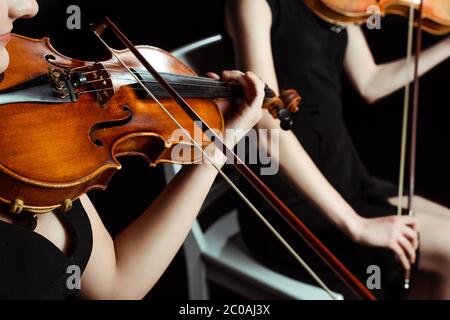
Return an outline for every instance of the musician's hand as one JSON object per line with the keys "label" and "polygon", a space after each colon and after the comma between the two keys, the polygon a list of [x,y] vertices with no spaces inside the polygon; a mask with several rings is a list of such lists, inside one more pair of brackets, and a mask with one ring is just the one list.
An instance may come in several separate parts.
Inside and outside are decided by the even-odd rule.
{"label": "musician's hand", "polygon": [[419,244],[418,235],[418,225],[416,219],[406,216],[387,216],[389,217],[384,217],[368,219],[360,219],[359,224],[354,233],[354,240],[362,244],[371,246],[388,248],[395,252],[405,269],[409,270],[416,260],[416,250]]}
{"label": "musician's hand", "polygon": [[258,78],[254,73],[250,72],[245,73],[238,71],[224,71],[221,77],[213,73],[208,73],[208,76],[217,79],[227,82],[235,82],[241,84],[244,89],[245,97],[240,103],[238,107],[234,104],[222,104],[222,109],[225,119],[225,128],[227,132],[226,142],[227,146],[232,147],[252,128],[258,123],[262,115],[262,108],[264,97],[264,89],[265,85],[263,81]]}

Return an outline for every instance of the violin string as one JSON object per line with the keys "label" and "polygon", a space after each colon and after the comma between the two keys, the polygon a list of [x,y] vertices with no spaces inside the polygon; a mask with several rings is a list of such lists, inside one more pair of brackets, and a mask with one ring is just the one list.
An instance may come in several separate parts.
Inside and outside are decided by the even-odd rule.
{"label": "violin string", "polygon": [[[230,85],[222,81],[209,78],[205,77],[201,77],[186,75],[174,75],[181,78],[188,79],[194,79],[196,83],[200,83],[202,82],[217,85],[229,86]],[[123,69],[119,68],[118,69],[116,65],[105,63],[99,63],[104,66],[109,65],[116,67],[114,68],[106,68],[104,67],[96,70],[83,72],[84,75],[89,74],[95,73],[101,71],[122,71],[123,73]],[[148,71],[138,70],[140,71],[131,71],[135,74],[143,78],[145,78],[142,76],[149,76],[148,80],[149,79],[154,79]],[[78,68],[74,68],[73,70],[77,69],[81,68],[80,67]]]}
{"label": "violin string", "polygon": [[[191,83],[190,82],[189,87],[195,87],[207,89],[210,88],[212,89],[217,88],[227,88],[240,87],[237,85],[222,85],[221,87],[220,83],[211,83],[211,85],[195,84]],[[91,80],[84,83],[86,84],[90,84],[104,81],[109,80],[130,81],[131,83],[129,84],[136,84],[137,82],[132,78],[110,77],[106,77],[108,78],[104,78],[93,80]],[[143,83],[158,84],[158,82],[152,78],[148,79],[141,80]],[[170,84],[173,85],[186,85],[186,83],[180,82],[171,81]]]}
{"label": "violin string", "polygon": [[[86,90],[82,90],[76,93],[80,94],[97,93],[110,90],[115,90],[115,88],[113,87],[108,87],[99,89]],[[141,92],[146,90],[142,88],[141,88],[133,88],[133,90]],[[139,83],[133,82],[133,84],[137,84]]]}
{"label": "violin string", "polygon": [[[153,100],[157,103],[160,108],[176,125],[197,149],[202,152],[203,155],[229,185],[250,208],[281,243],[290,253],[307,272],[319,285],[333,300],[337,300],[336,296],[313,270],[309,266],[292,247],[261,213],[231,180],[211,158],[208,154],[197,142],[181,124],[153,94],[142,82],[138,77],[118,56],[96,32],[93,32],[105,46],[116,58],[123,66],[135,79]],[[222,145],[225,145],[223,141],[220,141]]]}
{"label": "violin string", "polygon": [[[108,87],[99,89],[86,90],[82,90],[76,93],[80,94],[97,93],[110,90],[115,90],[115,88],[113,87]],[[145,89],[141,88],[133,88],[133,90],[143,92],[141,91],[145,91]]]}
{"label": "violin string", "polygon": [[71,71],[76,70],[82,69],[87,67],[91,65],[81,65],[83,66],[74,67],[70,68]]}
{"label": "violin string", "polygon": [[[98,72],[99,71],[103,71],[106,69],[101,69],[93,71],[88,71],[81,73],[84,75],[86,75]],[[73,69],[71,70],[73,70],[77,69],[75,68]]]}
{"label": "violin string", "polygon": [[[114,90],[114,88],[113,87],[110,87],[106,88],[90,90],[83,90],[78,92],[78,94],[79,94],[96,93],[110,90]],[[142,90],[141,88],[140,90]]]}
{"label": "violin string", "polygon": [[[229,84],[222,82],[215,81],[210,84],[212,85],[194,84],[190,83],[189,86],[198,88],[207,89],[212,89],[223,88],[232,89],[240,86],[237,84]],[[137,84],[136,80],[131,77],[127,78],[115,77],[109,77],[105,78],[87,81],[83,84],[91,84],[108,80],[129,81],[130,83],[126,85]],[[100,92],[110,90],[114,90],[114,87],[108,87],[106,88],[90,90],[83,90],[79,92],[79,94],[92,93]],[[155,84],[159,84],[153,77],[148,80],[140,80],[144,83]],[[171,85],[186,85],[186,83],[170,81]],[[145,90],[141,88],[134,88],[134,90],[141,91]],[[82,73],[84,74],[96,72],[97,71],[93,71],[89,72]]]}

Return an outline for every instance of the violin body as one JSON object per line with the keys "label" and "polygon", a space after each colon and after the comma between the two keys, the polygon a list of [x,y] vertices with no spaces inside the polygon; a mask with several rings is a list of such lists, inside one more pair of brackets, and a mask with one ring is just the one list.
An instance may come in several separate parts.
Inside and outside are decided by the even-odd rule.
{"label": "violin body", "polygon": [[[412,0],[360,0],[356,1],[350,0],[304,0],[308,7],[319,16],[330,23],[341,25],[356,24],[364,24],[373,13],[370,8],[376,5],[380,10],[380,14],[393,14],[408,17],[411,3]],[[450,33],[450,1],[446,0],[423,0],[423,14],[422,29],[427,32],[437,35],[445,35]],[[416,10],[418,10],[420,5],[420,1],[414,1]]]}
{"label": "violin body", "polygon": [[[114,172],[122,168],[117,158],[130,155],[144,157],[152,167],[162,162],[178,162],[171,157],[172,148],[183,141],[173,139],[172,132],[178,128],[153,100],[139,98],[134,90],[126,86],[121,87],[106,100],[99,102],[100,95],[108,90],[82,94],[75,101],[65,98],[52,97],[49,103],[36,102],[40,99],[49,99],[38,95],[49,89],[47,84],[29,89],[19,90],[23,84],[45,75],[52,65],[48,60],[68,68],[91,68],[92,63],[71,59],[60,54],[51,46],[49,39],[34,40],[14,35],[7,49],[12,54],[9,68],[0,84],[0,158],[0,201],[10,205],[13,212],[24,210],[41,213],[58,208],[64,211],[70,210],[72,201],[93,188],[105,189]],[[138,49],[160,72],[196,76],[191,69],[163,50],[141,45]],[[223,130],[224,124],[222,113],[216,103],[209,99],[188,99],[190,104],[212,128]],[[193,137],[195,125],[185,112],[175,103],[168,99],[162,100],[164,105]],[[137,68],[139,64],[128,50],[116,51],[128,65]],[[202,157],[193,151],[187,162],[185,154],[181,163],[193,163]],[[102,66],[118,64],[112,59],[102,62]],[[101,76],[103,70],[88,71],[90,75]],[[32,96],[29,102],[21,102],[27,95]],[[119,70],[110,72],[122,73],[121,68],[113,67]],[[198,143],[204,141],[200,135]],[[16,98],[19,102],[9,101]]]}

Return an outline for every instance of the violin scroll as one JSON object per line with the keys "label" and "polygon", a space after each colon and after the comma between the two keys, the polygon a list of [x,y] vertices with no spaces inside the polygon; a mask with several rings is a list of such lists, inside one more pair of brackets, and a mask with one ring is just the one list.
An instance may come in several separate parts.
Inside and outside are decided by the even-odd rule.
{"label": "violin scroll", "polygon": [[266,99],[263,108],[267,109],[275,119],[279,119],[281,128],[286,131],[292,129],[294,122],[291,115],[299,111],[299,107],[302,100],[301,96],[299,95],[297,91],[293,89],[283,90],[280,97],[274,97]]}
{"label": "violin scroll", "polygon": [[298,112],[302,101],[301,97],[297,91],[293,89],[289,89],[287,90],[282,90],[280,97],[280,98],[283,102],[286,109],[293,113],[293,114]]}

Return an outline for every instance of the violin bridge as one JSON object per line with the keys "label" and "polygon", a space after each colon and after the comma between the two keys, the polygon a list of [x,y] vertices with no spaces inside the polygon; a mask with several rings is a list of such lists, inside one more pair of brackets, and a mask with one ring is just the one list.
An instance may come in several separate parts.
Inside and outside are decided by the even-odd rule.
{"label": "violin bridge", "polygon": [[106,68],[102,63],[96,63],[91,65],[72,73],[71,78],[74,88],[80,88],[89,85],[95,90],[89,89],[80,91],[79,94],[90,92],[95,92],[101,105],[105,105],[115,94],[114,86],[111,79],[111,76]]}

